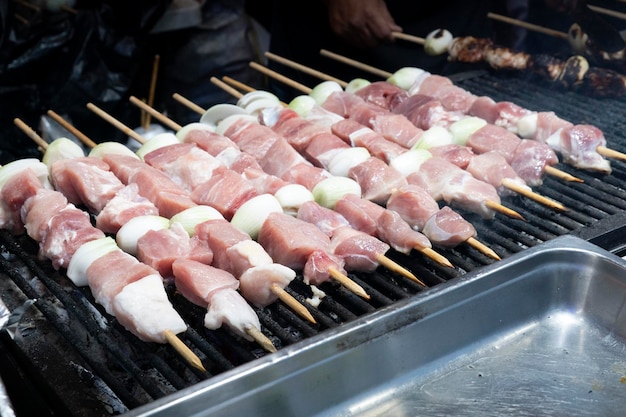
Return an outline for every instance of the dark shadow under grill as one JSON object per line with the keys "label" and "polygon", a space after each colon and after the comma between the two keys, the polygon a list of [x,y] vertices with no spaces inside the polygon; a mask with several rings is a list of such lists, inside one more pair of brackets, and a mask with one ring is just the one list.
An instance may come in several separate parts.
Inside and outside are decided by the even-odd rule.
{"label": "dark shadow under grill", "polygon": [[[53,270],[50,264],[36,259],[37,245],[26,237],[15,238],[3,230],[0,234],[2,278],[0,282],[0,292],[4,301],[12,311],[29,299],[36,300],[33,308],[29,308],[20,323],[13,339],[2,334],[3,379],[11,378],[9,393],[14,398],[25,396],[32,400],[25,403],[15,401],[18,415],[41,415],[88,416],[120,414],[253,360],[266,354],[259,346],[241,339],[225,329],[210,331],[203,327],[204,310],[191,304],[168,287],[172,302],[191,328],[181,337],[203,361],[208,373],[204,374],[191,367],[169,346],[141,342],[123,328],[94,303],[88,290],[75,288],[64,275]],[[583,179],[585,183],[568,183],[549,177],[535,191],[563,203],[569,210],[561,214],[523,197],[507,197],[502,202],[524,216],[527,221],[514,220],[499,214],[495,220],[485,220],[469,213],[462,214],[476,226],[479,240],[494,250],[503,258],[564,234],[575,234],[614,252],[622,250],[626,240],[622,238],[626,205],[626,163],[613,161],[613,173],[608,176],[596,175],[559,164],[558,168]],[[312,326],[279,302],[257,311],[265,333],[279,349],[293,344],[421,292],[422,288],[412,281],[388,271],[380,271],[349,275],[371,295],[371,300],[366,301],[342,288],[327,284],[321,286],[327,295],[316,308],[309,308],[318,323]],[[590,98],[557,90],[506,74],[475,73],[456,77],[457,83],[476,94],[514,102],[533,110],[551,110],[571,122],[595,124],[604,131],[611,149],[626,151],[626,103],[620,100]],[[437,249],[455,265],[454,269],[442,267],[418,254],[410,256],[394,253],[388,255],[412,271],[431,288],[495,261],[464,243],[453,250]],[[308,287],[296,279],[287,290],[304,304],[311,295]]]}

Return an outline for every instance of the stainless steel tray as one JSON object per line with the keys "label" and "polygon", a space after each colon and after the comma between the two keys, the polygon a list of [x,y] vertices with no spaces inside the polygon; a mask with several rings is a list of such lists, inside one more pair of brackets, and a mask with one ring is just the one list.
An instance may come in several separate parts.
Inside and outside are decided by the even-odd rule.
{"label": "stainless steel tray", "polygon": [[623,416],[626,409],[626,261],[594,245],[573,236],[563,236],[434,288],[412,298],[254,361],[128,413],[132,416],[384,416],[514,415],[519,416]]}

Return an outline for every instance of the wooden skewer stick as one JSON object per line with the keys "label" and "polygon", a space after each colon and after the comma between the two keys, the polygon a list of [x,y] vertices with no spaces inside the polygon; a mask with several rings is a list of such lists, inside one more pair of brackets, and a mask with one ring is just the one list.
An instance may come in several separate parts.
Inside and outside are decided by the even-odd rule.
{"label": "wooden skewer stick", "polygon": [[347,289],[353,293],[367,300],[371,298],[370,296],[362,287],[347,276],[338,270],[334,268],[329,269],[330,276]]}
{"label": "wooden skewer stick", "polygon": [[497,253],[490,248],[483,244],[483,243],[472,237],[465,241],[471,246],[478,250],[482,253],[492,258],[497,260],[501,260],[501,259],[497,254]]}
{"label": "wooden skewer stick", "polygon": [[123,133],[131,137],[139,142],[139,143],[144,144],[146,141],[144,137],[137,133],[132,129],[113,117],[97,106],[92,103],[88,103],[87,108],[111,124]]}
{"label": "wooden skewer stick", "polygon": [[324,80],[337,82],[343,89],[349,84],[344,81],[326,74],[319,71],[314,70],[309,67],[298,63],[270,52],[265,52],[265,56],[269,59],[275,61],[284,65],[302,72]]}
{"label": "wooden skewer stick", "polygon": [[22,0],[13,0],[14,2],[32,10],[36,12],[40,12],[41,10],[41,8],[39,6],[32,3],[28,1]]}
{"label": "wooden skewer stick", "polygon": [[619,19],[626,20],[626,13],[621,12],[612,10],[609,9],[588,4],[587,7],[593,11],[610,16],[615,17]]}
{"label": "wooden skewer stick", "polygon": [[293,310],[302,317],[314,324],[317,323],[315,319],[305,306],[302,304],[284,289],[277,284],[274,283],[271,287],[271,291],[282,301]]}
{"label": "wooden skewer stick", "polygon": [[626,161],[626,154],[603,146],[598,146],[596,149],[599,154],[608,158],[616,159],[624,161]]}
{"label": "wooden skewer stick", "polygon": [[567,33],[551,29],[516,19],[490,12],[487,14],[488,18],[502,22],[520,27],[561,39],[568,40],[568,35]]}
{"label": "wooden skewer stick", "polygon": [[74,126],[52,110],[48,110],[47,114],[54,120],[71,133],[75,136],[83,143],[92,149],[97,144],[77,129]]}
{"label": "wooden skewer stick", "polygon": [[415,43],[420,45],[424,45],[425,41],[425,39],[424,38],[400,32],[393,32],[392,35],[394,39],[398,39],[407,41]]}
{"label": "wooden skewer stick", "polygon": [[[160,59],[160,55],[156,54],[154,58],[149,93],[147,104],[151,107],[153,107],[158,71]],[[145,117],[144,121],[143,126],[146,131],[150,128],[150,112]]]}
{"label": "wooden skewer stick", "polygon": [[251,326],[245,329],[247,334],[253,338],[256,342],[268,352],[273,353],[277,351],[276,347],[273,344],[270,339],[266,336],[259,330],[255,327]]}
{"label": "wooden skewer stick", "polygon": [[546,165],[544,169],[546,173],[547,174],[568,182],[583,182],[585,181],[581,179],[559,169],[549,165]]}
{"label": "wooden skewer stick", "polygon": [[567,211],[567,208],[560,203],[532,191],[526,188],[520,186],[519,184],[508,178],[502,178],[502,185],[512,191],[522,195],[539,203],[558,211]]}
{"label": "wooden skewer stick", "polygon": [[228,84],[246,93],[253,92],[257,90],[252,87],[247,85],[232,78],[227,76],[225,76],[221,79]]}
{"label": "wooden skewer stick", "polygon": [[160,122],[175,131],[182,130],[183,126],[177,123],[170,118],[164,115],[143,101],[134,96],[130,96],[129,100],[147,114],[151,115]]}
{"label": "wooden skewer stick", "polygon": [[426,285],[412,273],[402,266],[388,257],[382,254],[378,254],[376,258],[379,263],[386,268],[392,271],[400,274],[414,281],[424,287],[426,287]]}
{"label": "wooden skewer stick", "polygon": [[321,55],[330,58],[348,65],[365,71],[378,76],[384,79],[390,78],[393,74],[391,73],[360,62],[323,49],[319,51]]}
{"label": "wooden skewer stick", "polygon": [[[261,65],[255,62],[250,62],[251,67],[258,70],[266,75],[274,77],[280,81],[284,82],[293,87],[296,88],[305,94],[309,94],[313,89],[296,82]],[[500,203],[493,201],[486,201],[486,206],[495,211],[506,215],[510,217],[523,220],[523,217],[518,213],[511,209],[506,207]]]}
{"label": "wooden skewer stick", "polygon": [[[196,368],[206,373],[206,371],[199,357],[186,345],[170,330],[165,330],[163,334],[168,343],[173,346],[176,351],[189,363]],[[33,140],[45,151],[49,144],[42,139],[35,131],[19,118],[15,118],[14,122],[27,136]]]}
{"label": "wooden skewer stick", "polygon": [[173,93],[173,98],[190,109],[201,115],[204,114],[205,111],[206,110],[194,103],[188,99],[177,93]]}
{"label": "wooden skewer stick", "polygon": [[165,330],[163,333],[168,343],[189,363],[196,368],[202,371],[202,372],[206,372],[201,360],[187,345],[182,342],[173,331],[169,330]]}

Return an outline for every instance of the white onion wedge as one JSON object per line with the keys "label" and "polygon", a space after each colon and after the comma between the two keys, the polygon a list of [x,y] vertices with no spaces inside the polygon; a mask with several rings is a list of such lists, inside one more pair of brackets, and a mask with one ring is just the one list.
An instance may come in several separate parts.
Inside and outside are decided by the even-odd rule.
{"label": "white onion wedge", "polygon": [[345,88],[345,92],[353,94],[355,93],[362,88],[372,83],[370,81],[362,78],[355,78],[349,82]]}
{"label": "white onion wedge", "polygon": [[70,139],[65,137],[60,137],[51,142],[47,147],[41,161],[49,168],[56,160],[77,158],[86,156],[85,155],[83,148],[79,145]]}
{"label": "white onion wedge", "polygon": [[3,188],[7,181],[9,181],[13,176],[22,172],[27,169],[31,169],[46,188],[52,188],[48,178],[48,167],[42,162],[35,158],[25,158],[9,162],[0,168],[0,190]]}
{"label": "white onion wedge", "polygon": [[301,184],[289,184],[282,187],[275,192],[274,196],[279,202],[284,213],[294,216],[296,216],[299,209],[302,204],[308,201],[314,201],[313,193]]}
{"label": "white onion wedge", "polygon": [[443,127],[439,126],[433,126],[425,131],[420,137],[418,141],[413,145],[412,149],[429,149],[430,147],[437,146],[452,144],[452,134],[448,130]]}
{"label": "white onion wedge", "polygon": [[252,102],[259,100],[270,100],[276,103],[281,103],[277,96],[270,92],[262,90],[256,90],[258,91],[253,91],[245,94],[237,101],[236,106],[244,109],[249,106]]}
{"label": "white onion wedge", "polygon": [[201,130],[210,132],[214,132],[216,124],[212,127],[208,124],[197,122],[192,122],[184,126],[175,133],[175,134],[179,141],[183,142],[186,136],[192,131],[197,130]]}
{"label": "white onion wedge", "polygon": [[403,67],[394,72],[387,80],[388,82],[397,86],[405,90],[409,90],[414,83],[416,79],[424,73],[424,70],[414,67]]}
{"label": "white onion wedge", "polygon": [[317,104],[314,98],[308,95],[301,95],[296,97],[288,104],[288,108],[292,109],[302,117],[307,117],[310,112]]}
{"label": "white onion wedge", "polygon": [[429,159],[432,155],[430,152],[424,149],[413,149],[399,155],[390,161],[389,165],[405,176],[407,176],[412,173],[419,171],[422,163]]}
{"label": "white onion wedge", "polygon": [[159,134],[148,140],[136,151],[137,156],[138,156],[143,160],[144,156],[153,151],[171,145],[181,143],[178,139],[175,134],[168,132]]}
{"label": "white onion wedge", "polygon": [[247,113],[256,116],[258,116],[260,112],[266,109],[277,108],[282,108],[281,103],[270,99],[264,99],[262,100],[256,100],[252,102],[244,108]]}
{"label": "white onion wedge", "polygon": [[520,137],[525,138],[533,138],[537,130],[538,122],[538,113],[532,113],[522,117],[518,122],[517,127],[517,132]]}
{"label": "white onion wedge", "polygon": [[449,130],[452,136],[452,142],[455,144],[465,146],[470,135],[486,125],[487,125],[487,121],[483,119],[478,117],[466,117],[459,120],[450,125]]}
{"label": "white onion wedge", "polygon": [[257,117],[246,113],[245,114],[245,110],[243,114],[235,114],[227,117],[218,123],[215,129],[215,133],[222,135],[226,132],[231,125],[241,120],[245,120],[250,121],[256,123],[258,122]]}
{"label": "white onion wedge", "polygon": [[363,147],[352,147],[350,148],[342,149],[334,154],[327,165],[327,169],[332,175],[342,177],[347,177],[350,169],[371,157],[371,155],[367,149]]}
{"label": "white onion wedge", "polygon": [[344,91],[340,84],[335,81],[328,81],[324,81],[315,86],[309,94],[315,101],[316,103],[320,105],[324,103],[328,97],[330,95],[334,92],[339,91]]}
{"label": "white onion wedge", "polygon": [[448,30],[444,29],[437,29],[427,34],[424,44],[424,50],[426,54],[433,56],[441,55],[447,53],[450,45],[453,39],[453,35]]}
{"label": "white onion wedge", "polygon": [[224,219],[223,215],[216,209],[210,206],[202,205],[191,207],[180,212],[170,218],[171,223],[177,222],[181,224],[188,234],[192,237],[195,233],[195,228],[197,225],[206,221],[218,219]]}
{"label": "white onion wedge", "polygon": [[238,114],[244,114],[247,112],[241,107],[237,106],[233,104],[224,103],[220,103],[212,106],[208,109],[205,112],[201,117],[199,123],[203,124],[214,130],[221,121],[230,116]]}
{"label": "white onion wedge", "polygon": [[131,156],[138,159],[140,158],[130,149],[125,145],[120,142],[103,142],[98,144],[91,149],[88,156],[92,157],[101,158],[105,155],[110,154]]}
{"label": "white onion wedge", "polygon": [[270,213],[275,212],[283,212],[282,206],[276,197],[270,194],[261,194],[247,201],[238,208],[231,220],[232,224],[249,235],[253,239],[257,238],[262,225]]}
{"label": "white onion wedge", "polygon": [[69,263],[66,273],[67,277],[77,286],[87,286],[88,282],[86,272],[92,262],[104,255],[115,250],[120,250],[120,249],[113,238],[108,236],[103,238],[93,240],[85,243],[76,250]]}
{"label": "white onion wedge", "polygon": [[357,182],[349,178],[336,176],[325,179],[316,184],[312,191],[317,203],[327,208],[333,209],[337,201],[346,195],[351,194],[361,197],[361,187]]}
{"label": "white onion wedge", "polygon": [[116,241],[119,247],[126,252],[132,255],[136,255],[137,251],[137,243],[140,237],[150,230],[160,230],[169,228],[170,224],[170,219],[156,215],[146,215],[133,218],[124,224],[118,231],[116,235]]}

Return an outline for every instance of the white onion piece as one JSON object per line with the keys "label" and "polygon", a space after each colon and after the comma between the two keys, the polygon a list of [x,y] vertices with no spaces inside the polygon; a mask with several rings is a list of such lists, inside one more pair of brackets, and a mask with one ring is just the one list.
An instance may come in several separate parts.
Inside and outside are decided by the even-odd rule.
{"label": "white onion piece", "polygon": [[192,131],[197,130],[201,130],[210,132],[214,132],[215,126],[211,126],[207,124],[198,122],[189,123],[176,132],[175,134],[179,141],[183,142],[186,136]]}
{"label": "white onion piece", "polygon": [[299,209],[302,204],[308,201],[314,201],[313,193],[301,184],[289,184],[282,187],[275,192],[274,196],[279,202],[284,213],[294,216],[296,216]]}
{"label": "white onion piece", "polygon": [[537,130],[538,120],[538,113],[532,113],[522,117],[518,122],[517,127],[517,134],[523,138],[533,138]]}
{"label": "white onion piece", "polygon": [[275,212],[283,212],[280,202],[272,194],[262,194],[252,198],[241,205],[237,210],[231,220],[232,224],[249,235],[253,239],[257,238],[262,225],[270,213]]}
{"label": "white onion piece", "polygon": [[156,215],[144,215],[142,216],[134,217],[124,224],[118,231],[116,235],[116,241],[119,247],[126,252],[132,255],[136,255],[137,251],[137,240],[150,230],[160,230],[169,228],[170,224],[170,219]]}
{"label": "white onion piece", "polygon": [[372,83],[370,81],[362,78],[355,78],[349,82],[345,88],[345,92],[353,94],[355,93],[362,88]]}
{"label": "white onion piece", "polygon": [[178,139],[175,134],[168,132],[159,134],[148,140],[136,151],[137,156],[138,156],[143,160],[144,156],[153,151],[164,147],[181,143]]}
{"label": "white onion piece", "polygon": [[315,86],[309,94],[315,101],[319,105],[323,104],[329,96],[334,92],[343,91],[343,89],[340,84],[335,81],[324,81]]}
{"label": "white onion piece", "polygon": [[237,106],[233,104],[221,103],[212,106],[208,109],[205,112],[201,117],[199,122],[205,125],[214,130],[219,123],[219,122],[232,115],[240,114],[244,114],[247,112],[241,107]]}
{"label": "white onion piece", "polygon": [[195,233],[195,227],[199,224],[209,220],[224,219],[223,215],[216,209],[210,206],[202,205],[192,207],[188,208],[172,216],[170,220],[171,223],[177,222],[181,224],[187,233],[192,237]]}
{"label": "white onion piece", "polygon": [[88,156],[92,157],[101,158],[105,155],[111,155],[109,154],[131,156],[137,159],[141,159],[134,152],[125,145],[121,143],[112,141],[110,142],[103,142],[98,144],[91,149]]}
{"label": "white onion piece", "polygon": [[409,90],[417,78],[422,75],[424,71],[422,69],[414,67],[403,67],[394,72],[387,80],[388,82],[397,86],[405,90]]}
{"label": "white onion piece", "polygon": [[335,153],[327,165],[327,169],[332,175],[342,177],[347,177],[350,169],[355,166],[363,162],[371,157],[371,155],[367,149],[363,147],[352,147],[340,150]]}
{"label": "white onion piece", "polygon": [[66,273],[67,277],[77,286],[87,286],[88,282],[86,272],[92,262],[110,252],[120,249],[113,238],[108,236],[106,237],[97,239],[84,243],[76,250],[69,263]]}
{"label": "white onion piece", "polygon": [[270,99],[264,99],[262,100],[256,100],[247,105],[244,109],[247,113],[257,116],[259,115],[259,113],[265,109],[280,108],[281,106],[280,102]]}
{"label": "white onion piece", "polygon": [[45,152],[42,158],[42,161],[49,169],[54,162],[58,160],[76,158],[85,156],[83,148],[79,145],[70,139],[65,137],[60,137],[51,142],[46,148]]}
{"label": "white onion piece", "polygon": [[42,162],[35,158],[25,158],[9,162],[0,168],[0,190],[3,188],[7,181],[9,181],[13,176],[22,172],[27,169],[31,169],[46,188],[52,188],[48,178],[48,167]]}
{"label": "white onion piece", "polygon": [[307,117],[310,112],[317,104],[314,98],[308,95],[301,95],[296,97],[289,103],[288,107],[296,112],[299,116],[303,117]]}
{"label": "white onion piece", "polygon": [[447,53],[449,47],[453,39],[453,35],[448,30],[444,29],[437,29],[427,34],[424,44],[424,50],[426,54],[433,56],[441,55]]}
{"label": "white onion piece", "polygon": [[455,144],[465,146],[468,139],[472,134],[487,124],[486,120],[481,118],[471,116],[473,117],[466,117],[455,122],[449,127],[449,131],[452,136],[452,142]]}
{"label": "white onion piece", "polygon": [[257,123],[258,121],[256,117],[252,115],[248,114],[244,110],[244,114],[237,114],[229,116],[224,119],[217,124],[215,131],[217,134],[224,135],[224,132],[226,132],[230,126],[238,121],[242,120],[246,120],[251,121]]}
{"label": "white onion piece", "polygon": [[337,201],[346,195],[351,194],[361,197],[361,187],[357,182],[349,178],[335,176],[337,177],[330,177],[319,182],[312,191],[317,203],[327,208],[333,209]]}
{"label": "white onion piece", "polygon": [[405,176],[407,176],[412,173],[419,171],[422,163],[429,159],[432,155],[430,152],[424,149],[413,149],[399,155],[390,161],[389,165]]}
{"label": "white onion piece", "polygon": [[277,96],[270,92],[261,90],[256,90],[258,91],[253,91],[245,94],[237,101],[236,106],[244,109],[253,102],[259,100],[271,100],[277,103],[281,103]]}
{"label": "white onion piece", "polygon": [[412,149],[428,149],[434,146],[439,146],[451,144],[453,143],[452,139],[452,135],[449,131],[444,128],[440,126],[433,126],[425,131],[420,137],[418,141],[413,145]]}
{"label": "white onion piece", "polygon": [[568,41],[574,53],[584,55],[587,50],[588,36],[582,29],[579,24],[575,23],[571,25],[568,31]]}

